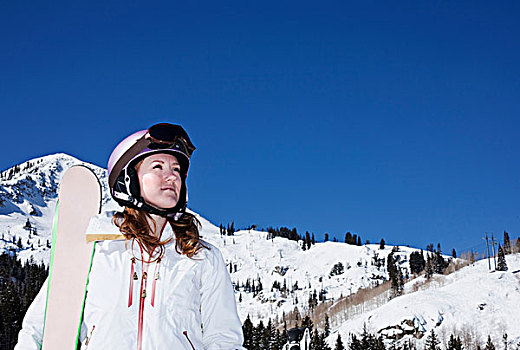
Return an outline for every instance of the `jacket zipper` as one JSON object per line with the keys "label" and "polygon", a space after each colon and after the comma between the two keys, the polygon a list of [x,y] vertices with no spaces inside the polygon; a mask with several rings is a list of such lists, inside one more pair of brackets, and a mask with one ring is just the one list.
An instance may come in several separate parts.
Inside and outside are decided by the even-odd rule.
{"label": "jacket zipper", "polygon": [[85,344],[85,350],[87,349],[90,341],[92,337],[93,332],[95,328],[95,325],[93,325],[89,335],[86,337]]}
{"label": "jacket zipper", "polygon": [[193,344],[188,336],[188,334],[186,330],[184,331],[183,332],[183,333],[190,344],[192,349],[193,350],[195,350],[194,346],[193,345]]}

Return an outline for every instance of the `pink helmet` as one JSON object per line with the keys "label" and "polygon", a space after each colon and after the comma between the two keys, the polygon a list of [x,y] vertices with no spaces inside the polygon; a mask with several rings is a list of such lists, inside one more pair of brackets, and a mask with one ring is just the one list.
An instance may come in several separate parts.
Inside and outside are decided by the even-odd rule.
{"label": "pink helmet", "polygon": [[[187,195],[186,180],[191,156],[195,148],[186,132],[181,126],[166,123],[152,125],[148,130],[143,130],[133,133],[118,144],[110,156],[108,163],[109,186],[112,197],[121,205],[143,210],[166,217],[173,217],[184,212],[187,204]],[[182,184],[177,205],[173,208],[155,208],[144,202],[141,196],[137,172],[134,166],[142,159],[154,153],[169,153],[175,156],[180,163]]]}

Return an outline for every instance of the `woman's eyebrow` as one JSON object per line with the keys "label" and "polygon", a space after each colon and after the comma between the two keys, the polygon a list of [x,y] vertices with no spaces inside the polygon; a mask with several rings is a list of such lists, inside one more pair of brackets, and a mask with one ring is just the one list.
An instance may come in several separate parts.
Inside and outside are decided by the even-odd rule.
{"label": "woman's eyebrow", "polygon": [[[151,165],[157,164],[157,163],[161,164],[165,164],[166,162],[162,160],[158,159],[154,160],[152,160],[150,164]],[[169,164],[172,166],[180,166],[180,163],[177,161],[173,161]]]}

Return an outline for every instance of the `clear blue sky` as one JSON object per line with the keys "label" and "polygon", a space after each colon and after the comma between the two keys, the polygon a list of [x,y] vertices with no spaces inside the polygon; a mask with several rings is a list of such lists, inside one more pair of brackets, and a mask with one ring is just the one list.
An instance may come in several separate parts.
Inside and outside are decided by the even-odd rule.
{"label": "clear blue sky", "polygon": [[3,1],[0,6],[0,113],[4,148],[0,156],[0,168],[4,169],[34,157],[62,151],[104,167],[112,149],[121,138],[160,120],[183,124],[196,146],[190,174],[190,207],[217,224],[235,221],[236,226],[285,226],[312,231],[322,240],[324,231],[342,240],[347,230],[369,240],[423,247],[427,244],[440,242],[444,251],[482,249],[484,232],[492,232],[501,237],[504,229],[516,238],[520,231],[519,133],[520,71],[520,3],[516,1],[339,2],[211,2],[99,1],[44,1]]}

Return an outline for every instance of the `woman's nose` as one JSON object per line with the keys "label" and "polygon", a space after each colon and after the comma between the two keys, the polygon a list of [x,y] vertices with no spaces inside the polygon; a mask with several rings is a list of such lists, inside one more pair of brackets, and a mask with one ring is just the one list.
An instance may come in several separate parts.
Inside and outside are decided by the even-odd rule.
{"label": "woman's nose", "polygon": [[165,179],[169,181],[175,181],[178,177],[178,172],[172,169],[173,170],[166,170],[165,173]]}

